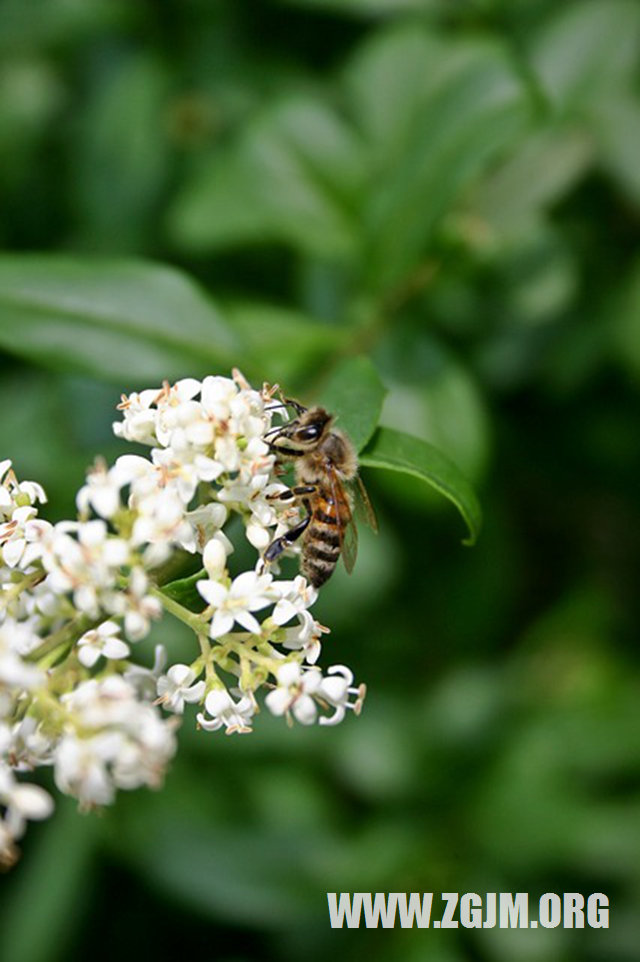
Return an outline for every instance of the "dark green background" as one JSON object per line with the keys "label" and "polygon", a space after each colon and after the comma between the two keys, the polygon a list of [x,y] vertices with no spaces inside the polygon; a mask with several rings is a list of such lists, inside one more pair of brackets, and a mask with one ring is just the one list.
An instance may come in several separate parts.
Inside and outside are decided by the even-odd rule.
{"label": "dark green background", "polygon": [[[0,957],[6,962],[181,956],[222,961],[350,958],[498,962],[634,960],[640,938],[640,720],[638,690],[640,272],[637,244],[640,203],[640,5],[634,0],[299,0],[260,2],[236,0],[4,0],[0,5],[0,339],[1,457],[11,457],[19,476],[45,483],[52,520],[72,514],[74,493],[95,454],[118,455],[109,427],[120,392],[184,374],[225,373],[236,363],[256,382],[279,379],[289,393],[310,400],[343,356],[369,354],[389,389],[382,422],[430,440],[450,456],[478,488],[486,516],[477,547],[461,547],[464,528],[452,509],[411,479],[369,470],[364,474],[381,521],[379,538],[362,534],[360,559],[351,580],[341,571],[323,591],[316,612],[331,628],[321,662],[346,662],[370,688],[364,712],[336,729],[292,729],[262,713],[252,737],[228,739],[182,727],[180,752],[161,792],[122,793],[112,811],[84,818],[64,799],[51,822],[29,828],[20,865],[0,882]],[[612,905],[609,931],[330,931],[325,891],[349,891],[606,892]],[[85,263],[87,256],[162,261],[191,276],[167,304],[144,265],[131,267],[150,323],[143,337],[118,303],[120,265]],[[17,306],[16,288],[34,290],[34,270],[63,291],[86,293],[75,329],[50,292]],[[153,632],[177,660],[189,660],[192,641],[168,622]],[[89,308],[106,300],[118,321],[101,339]],[[66,256],[33,263],[29,252]]]}

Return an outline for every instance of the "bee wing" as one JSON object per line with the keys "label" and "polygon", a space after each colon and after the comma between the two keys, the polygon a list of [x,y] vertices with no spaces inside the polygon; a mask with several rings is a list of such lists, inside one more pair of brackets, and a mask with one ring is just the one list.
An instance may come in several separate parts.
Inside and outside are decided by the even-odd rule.
{"label": "bee wing", "polygon": [[359,475],[355,479],[353,486],[353,492],[355,501],[355,505],[358,517],[363,519],[366,524],[375,532],[378,533],[378,525],[376,515],[366,489]]}
{"label": "bee wing", "polygon": [[358,543],[357,531],[351,507],[351,501],[345,486],[333,471],[330,474],[330,482],[334,504],[343,506],[347,515],[346,525],[340,527],[340,545],[341,555],[347,572],[351,573],[355,565],[357,555]]}
{"label": "bee wing", "polygon": [[358,537],[356,525],[352,516],[343,533],[341,549],[343,559],[346,571],[350,574],[353,570],[357,556],[358,546]]}

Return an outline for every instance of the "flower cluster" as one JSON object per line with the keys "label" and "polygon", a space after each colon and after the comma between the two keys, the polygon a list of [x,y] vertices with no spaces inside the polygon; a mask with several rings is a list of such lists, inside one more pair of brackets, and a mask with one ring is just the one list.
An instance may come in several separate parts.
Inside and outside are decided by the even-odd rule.
{"label": "flower cluster", "polygon": [[[46,495],[38,483],[18,481],[9,461],[0,462],[0,861],[12,862],[27,820],[49,816],[53,800],[44,789],[21,779],[39,766],[51,766],[58,790],[76,797],[84,809],[111,803],[117,790],[159,785],[176,747],[176,728],[187,705],[194,705],[198,727],[204,731],[249,732],[260,706],[259,691],[266,690],[262,703],[270,713],[305,724],[336,725],[349,709],[360,712],[365,686],[354,686],[351,670],[337,664],[324,673],[317,667],[324,628],[309,613],[318,593],[303,577],[280,578],[277,564],[267,570],[259,554],[299,518],[297,506],[277,496],[285,489],[266,436],[282,406],[272,403],[273,389],[254,390],[236,370],[231,378],[190,379],[123,397],[114,431],[118,437],[150,448],[149,456],[124,454],[111,467],[98,459],[77,496],[78,520],[51,524],[38,516]],[[194,631],[194,651],[183,662],[167,665],[165,649],[158,645],[154,667],[140,665],[134,650],[164,611],[178,618]],[[256,555],[252,570],[234,571],[228,523],[234,516],[242,520],[239,529]],[[179,568],[195,573],[168,584]]]}

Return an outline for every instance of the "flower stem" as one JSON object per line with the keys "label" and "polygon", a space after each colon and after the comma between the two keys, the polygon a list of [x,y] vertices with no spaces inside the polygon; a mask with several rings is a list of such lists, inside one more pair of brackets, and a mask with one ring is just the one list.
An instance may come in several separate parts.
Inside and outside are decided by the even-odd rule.
{"label": "flower stem", "polygon": [[59,648],[63,649],[70,646],[87,631],[98,626],[105,618],[91,619],[87,614],[81,614],[50,635],[35,649],[25,657],[30,661],[38,662],[43,658]]}
{"label": "flower stem", "polygon": [[149,593],[159,600],[165,610],[192,629],[199,637],[202,633],[203,621],[202,614],[192,612],[175,600],[171,598],[161,589],[152,585],[149,588]]}

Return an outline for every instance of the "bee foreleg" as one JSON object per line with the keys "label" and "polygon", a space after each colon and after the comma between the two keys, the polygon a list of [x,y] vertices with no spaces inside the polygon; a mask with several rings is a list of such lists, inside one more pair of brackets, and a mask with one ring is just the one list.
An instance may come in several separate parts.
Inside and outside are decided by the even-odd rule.
{"label": "bee foreleg", "polygon": [[300,485],[272,495],[267,495],[267,500],[271,500],[288,501],[296,499],[301,499],[309,495],[314,493],[317,489],[316,485]]}
{"label": "bee foreleg", "polygon": [[277,559],[285,549],[295,543],[301,536],[309,525],[311,518],[311,514],[308,514],[301,522],[292,528],[283,535],[271,542],[265,551],[262,559],[266,562],[271,562]]}

